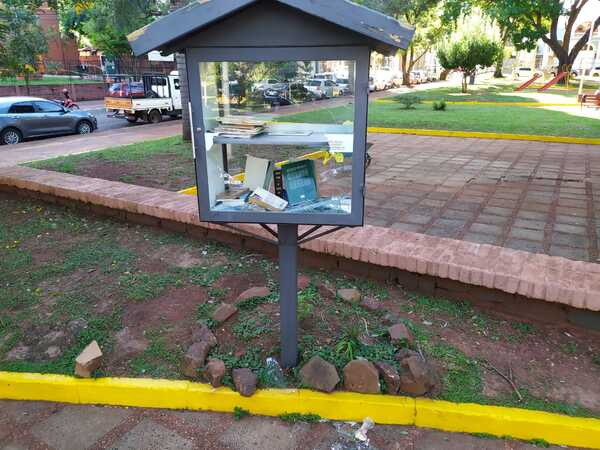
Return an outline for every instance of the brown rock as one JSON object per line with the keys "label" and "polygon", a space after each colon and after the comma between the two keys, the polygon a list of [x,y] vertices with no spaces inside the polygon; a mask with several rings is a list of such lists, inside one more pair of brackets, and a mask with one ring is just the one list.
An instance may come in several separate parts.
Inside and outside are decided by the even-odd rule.
{"label": "brown rock", "polygon": [[212,315],[212,319],[220,323],[224,322],[232,316],[237,313],[238,309],[234,306],[226,303],[222,303],[214,312]]}
{"label": "brown rock", "polygon": [[214,387],[220,387],[222,384],[222,380],[226,373],[226,369],[225,365],[223,361],[219,359],[210,359],[206,365],[204,372],[205,376],[210,384]]}
{"label": "brown rock", "polygon": [[209,328],[209,327],[202,323],[199,327],[193,330],[192,335],[193,342],[207,342],[210,346],[212,348],[217,345],[217,340],[215,336]]}
{"label": "brown rock", "polygon": [[129,327],[126,327],[115,334],[116,345],[115,348],[116,352],[122,359],[144,351],[149,345],[149,341],[142,337],[137,337]]}
{"label": "brown rock", "polygon": [[360,306],[368,310],[373,311],[378,311],[381,307],[380,301],[377,299],[373,297],[366,297],[360,302]]}
{"label": "brown rock", "polygon": [[361,295],[359,290],[354,288],[350,288],[348,289],[339,289],[337,292],[338,297],[347,302],[356,304],[360,302],[361,300]]}
{"label": "brown rock", "polygon": [[206,358],[211,348],[210,343],[203,341],[195,343],[191,346],[189,348],[183,358],[182,365],[182,371],[184,375],[190,378],[196,378],[198,375],[198,370],[205,365]]}
{"label": "brown rock", "polygon": [[334,365],[326,361],[322,358],[318,356],[313,356],[302,368],[300,371],[300,376],[302,384],[307,387],[326,392],[332,392],[340,380],[338,373]]}
{"label": "brown rock", "polygon": [[402,362],[403,360],[413,356],[420,357],[419,353],[415,351],[405,348],[401,348],[395,355],[394,357],[397,361]]}
{"label": "brown rock", "polygon": [[392,343],[396,344],[400,344],[404,343],[411,344],[413,343],[413,337],[411,333],[406,325],[402,323],[398,323],[388,328],[388,332]]}
{"label": "brown rock", "polygon": [[237,391],[243,396],[247,397],[251,396],[255,393],[256,389],[257,381],[257,377],[250,369],[244,368],[239,369],[233,369],[232,374],[233,380]]}
{"label": "brown rock", "polygon": [[371,362],[362,359],[360,360],[354,360],[350,362],[345,366],[343,371],[344,375],[344,388],[350,391],[362,393],[380,393],[379,372]]}
{"label": "brown rock", "polygon": [[241,293],[237,298],[236,303],[244,301],[252,298],[256,298],[265,297],[270,295],[270,290],[264,286],[259,287],[252,287]]}
{"label": "brown rock", "polygon": [[81,377],[90,378],[93,372],[99,368],[101,364],[103,354],[98,344],[94,339],[79,355],[75,361],[75,374]]}
{"label": "brown rock", "polygon": [[46,355],[51,359],[57,358],[62,353],[61,349],[57,346],[50,346],[45,352]]}
{"label": "brown rock", "polygon": [[305,289],[310,286],[311,281],[310,277],[309,277],[305,275],[299,275],[297,279],[297,282],[298,290],[301,291]]}
{"label": "brown rock", "polygon": [[24,360],[30,356],[31,351],[30,347],[23,345],[18,345],[9,351],[6,355],[6,360],[11,361]]}
{"label": "brown rock", "polygon": [[399,390],[400,392],[415,396],[420,396],[424,395],[432,389],[435,385],[435,374],[433,368],[419,356],[413,356],[404,359],[401,363],[402,372],[400,376],[400,385]]}
{"label": "brown rock", "polygon": [[400,377],[396,368],[388,363],[384,362],[375,362],[374,364],[383,378],[385,382],[386,386],[386,393],[394,395],[398,392],[400,385]]}
{"label": "brown rock", "polygon": [[336,297],[336,290],[325,283],[320,283],[317,287],[320,296],[325,299],[332,299]]}

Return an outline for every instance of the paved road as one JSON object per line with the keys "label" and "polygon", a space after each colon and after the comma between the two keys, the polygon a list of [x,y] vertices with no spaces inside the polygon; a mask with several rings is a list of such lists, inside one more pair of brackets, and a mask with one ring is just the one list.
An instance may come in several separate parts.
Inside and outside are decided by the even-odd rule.
{"label": "paved road", "polygon": [[42,160],[60,156],[90,152],[113,146],[130,144],[146,140],[157,139],[176,135],[181,133],[181,120],[171,120],[156,125],[145,124],[117,129],[110,129],[83,136],[77,135],[65,136],[56,138],[31,141],[12,146],[0,146],[0,167],[14,166],[28,162]]}

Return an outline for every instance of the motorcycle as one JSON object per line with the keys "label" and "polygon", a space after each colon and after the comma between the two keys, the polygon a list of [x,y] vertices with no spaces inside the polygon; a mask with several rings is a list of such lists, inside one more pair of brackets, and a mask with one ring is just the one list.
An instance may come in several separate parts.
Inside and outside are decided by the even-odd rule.
{"label": "motorcycle", "polygon": [[55,99],[54,102],[62,106],[67,109],[71,109],[78,110],[81,108],[76,103],[71,100],[69,101],[65,100],[61,100]]}

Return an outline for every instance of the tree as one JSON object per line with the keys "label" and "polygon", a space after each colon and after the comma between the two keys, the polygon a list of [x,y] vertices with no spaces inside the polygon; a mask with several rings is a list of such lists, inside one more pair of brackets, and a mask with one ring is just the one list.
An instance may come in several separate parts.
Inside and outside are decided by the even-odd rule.
{"label": "tree", "polygon": [[[558,60],[558,69],[569,72],[577,57],[589,40],[590,32],[600,26],[600,14],[592,22],[592,26],[576,42],[572,42],[574,27],[583,8],[588,4],[590,0],[447,0],[453,4],[453,14],[467,10],[474,5],[482,8],[488,15],[494,19],[500,28],[506,32],[506,38],[511,40],[516,49],[532,51],[536,48],[540,39],[549,46]],[[562,36],[558,36],[560,28],[564,29]],[[564,20],[564,27],[560,26],[561,19]]]}
{"label": "tree", "polygon": [[23,76],[25,80],[27,93],[30,94],[30,76],[37,71],[42,56],[48,49],[46,38],[38,23],[38,19],[30,2],[19,0],[4,0],[0,5],[0,75],[7,76]]}
{"label": "tree", "polygon": [[443,17],[442,12],[443,0],[362,0],[358,2],[393,17],[415,28],[415,34],[408,48],[401,55],[404,85],[410,85],[410,74],[416,63],[424,57],[442,38],[450,33],[451,27],[442,21]]}
{"label": "tree", "polygon": [[502,50],[501,45],[494,41],[486,37],[478,35],[465,36],[447,45],[440,48],[437,55],[441,65],[448,70],[458,70],[463,73],[462,88],[463,93],[467,93],[468,81],[469,77],[475,75],[476,70],[480,67],[484,68],[493,66]]}

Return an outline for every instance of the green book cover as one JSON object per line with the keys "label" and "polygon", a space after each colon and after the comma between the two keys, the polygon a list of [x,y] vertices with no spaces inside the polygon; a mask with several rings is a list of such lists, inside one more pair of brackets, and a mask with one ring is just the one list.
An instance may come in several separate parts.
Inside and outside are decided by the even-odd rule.
{"label": "green book cover", "polygon": [[290,206],[297,205],[302,203],[316,200],[319,196],[315,173],[315,165],[313,160],[301,160],[299,161],[291,162],[282,166],[282,171],[287,198]]}

